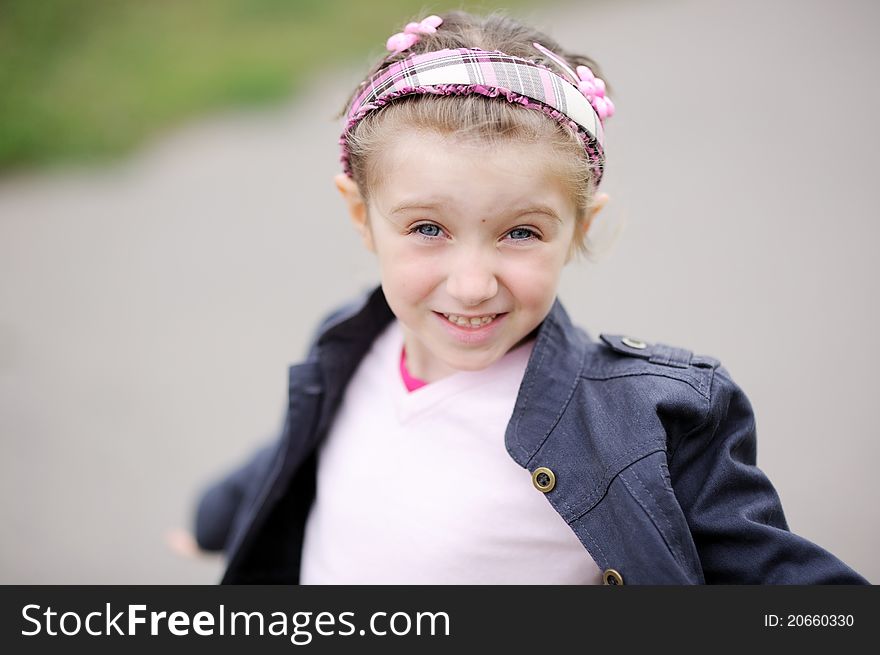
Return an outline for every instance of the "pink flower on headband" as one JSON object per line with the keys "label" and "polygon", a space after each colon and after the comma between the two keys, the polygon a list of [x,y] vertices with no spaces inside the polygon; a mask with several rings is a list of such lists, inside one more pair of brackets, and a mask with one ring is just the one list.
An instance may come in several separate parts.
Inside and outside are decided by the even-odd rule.
{"label": "pink flower on headband", "polygon": [[406,25],[403,32],[396,33],[387,39],[386,46],[387,49],[395,54],[409,48],[420,40],[420,34],[432,34],[437,32],[436,28],[444,21],[438,15],[431,15],[418,22],[411,22]]}
{"label": "pink flower on headband", "polygon": [[535,41],[533,46],[555,62],[569,74],[581,92],[588,100],[602,121],[614,114],[615,108],[613,102],[605,94],[606,86],[603,80],[595,76],[589,67],[582,65],[576,67],[576,74],[562,58]]}
{"label": "pink flower on headband", "polygon": [[585,95],[600,117],[603,121],[608,117],[613,116],[615,109],[614,105],[610,98],[605,95],[606,86],[603,80],[595,76],[590,68],[580,64],[575,68],[579,79],[578,86],[579,90]]}

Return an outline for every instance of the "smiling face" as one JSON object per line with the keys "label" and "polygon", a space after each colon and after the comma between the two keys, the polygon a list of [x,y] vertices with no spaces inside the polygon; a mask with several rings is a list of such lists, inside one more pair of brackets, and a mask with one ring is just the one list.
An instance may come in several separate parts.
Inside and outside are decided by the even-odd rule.
{"label": "smiling face", "polygon": [[[573,194],[554,175],[552,153],[540,145],[514,142],[477,146],[435,133],[403,132],[382,155],[382,183],[370,193],[368,212],[353,181],[341,174],[335,181],[348,202],[352,218],[367,247],[378,256],[384,295],[402,327],[409,371],[415,376],[431,382],[461,370],[480,370],[492,364],[528,336],[544,320],[552,305],[576,226]],[[472,318],[466,328],[452,323],[444,313]],[[471,327],[479,317],[496,317],[481,328]],[[589,219],[576,228],[587,229]]]}

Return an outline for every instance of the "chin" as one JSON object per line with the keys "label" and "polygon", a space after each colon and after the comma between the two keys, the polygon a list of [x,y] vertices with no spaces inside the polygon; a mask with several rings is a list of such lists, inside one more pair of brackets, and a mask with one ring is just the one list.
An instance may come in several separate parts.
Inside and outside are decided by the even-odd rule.
{"label": "chin", "polygon": [[448,362],[448,365],[458,370],[467,371],[478,371],[487,367],[493,363],[494,358],[485,356],[479,357],[472,356],[460,358],[460,360]]}

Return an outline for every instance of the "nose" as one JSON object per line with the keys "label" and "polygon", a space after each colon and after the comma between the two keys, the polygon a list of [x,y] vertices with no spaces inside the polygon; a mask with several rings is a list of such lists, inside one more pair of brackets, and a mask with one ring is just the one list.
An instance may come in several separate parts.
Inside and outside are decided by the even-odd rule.
{"label": "nose", "polygon": [[498,282],[492,266],[491,258],[483,252],[475,251],[456,258],[452,263],[452,268],[448,274],[446,284],[448,294],[455,299],[464,307],[475,307],[495,296],[498,291]]}

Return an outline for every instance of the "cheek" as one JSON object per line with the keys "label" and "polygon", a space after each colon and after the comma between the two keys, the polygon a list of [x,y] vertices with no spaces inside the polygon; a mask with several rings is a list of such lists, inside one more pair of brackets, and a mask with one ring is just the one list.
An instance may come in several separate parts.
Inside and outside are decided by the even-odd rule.
{"label": "cheek", "polygon": [[505,268],[504,279],[506,283],[522,304],[545,304],[548,295],[552,299],[556,292],[561,271],[560,258],[554,253],[548,252],[515,262]]}
{"label": "cheek", "polygon": [[433,290],[443,276],[441,261],[439,257],[428,256],[424,253],[414,252],[412,248],[403,247],[387,251],[380,262],[382,277],[390,291],[403,300],[416,301]]}

